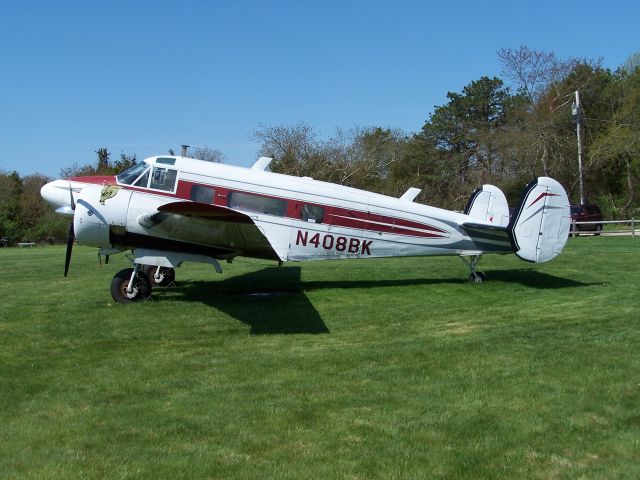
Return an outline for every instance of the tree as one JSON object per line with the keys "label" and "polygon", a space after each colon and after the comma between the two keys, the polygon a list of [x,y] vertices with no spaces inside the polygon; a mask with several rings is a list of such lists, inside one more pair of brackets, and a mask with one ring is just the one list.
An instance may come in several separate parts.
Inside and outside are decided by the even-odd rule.
{"label": "tree", "polygon": [[318,151],[317,135],[309,125],[301,122],[292,126],[283,125],[269,126],[260,125],[258,129],[253,132],[252,138],[261,143],[260,154],[274,159],[270,167],[273,172],[284,173],[301,176],[309,175],[314,156]]}
{"label": "tree", "polygon": [[464,87],[462,93],[449,92],[447,96],[449,100],[447,104],[436,108],[434,112],[422,128],[422,135],[439,150],[447,152],[451,163],[462,183],[481,183],[501,171],[501,158],[498,147],[498,134],[505,125],[510,104],[510,93],[499,78],[483,77]]}
{"label": "tree", "polygon": [[112,169],[115,174],[120,173],[132,167],[137,163],[137,159],[135,154],[132,155],[121,152],[120,156],[120,160],[119,160],[113,165]]}
{"label": "tree", "polygon": [[194,147],[189,155],[192,158],[211,162],[216,163],[223,163],[224,158],[224,154],[217,150],[205,146],[203,147]]}
{"label": "tree", "polygon": [[20,199],[21,213],[21,222],[23,229],[23,236],[31,241],[38,242],[47,242],[51,243],[64,241],[66,237],[68,228],[68,221],[58,216],[42,198],[40,192],[42,186],[50,181],[49,177],[39,174],[35,174],[24,177],[22,191]]}
{"label": "tree", "polygon": [[631,74],[624,68],[615,75],[602,93],[602,102],[614,108],[600,123],[601,128],[594,133],[594,140],[590,146],[587,157],[591,168],[597,171],[601,186],[598,193],[601,202],[610,206],[613,212],[628,218],[634,215],[634,210],[638,205],[637,189],[640,184],[640,69],[636,68]]}
{"label": "tree", "polygon": [[20,203],[20,199],[22,192],[22,180],[17,172],[12,172],[8,174],[0,170],[0,238],[7,238],[9,244],[23,240],[23,235],[24,231],[22,223],[22,211]]}
{"label": "tree", "polygon": [[622,67],[623,70],[632,75],[640,65],[640,52],[635,52],[627,58]]}
{"label": "tree", "polygon": [[[503,67],[503,74],[522,98],[524,110],[521,115],[520,127],[512,137],[511,143],[527,165],[527,169],[534,175],[540,173],[546,176],[556,176],[570,157],[565,157],[568,150],[567,135],[566,109],[570,106],[575,90],[583,90],[589,80],[588,76],[574,76],[574,80],[567,83],[566,79],[581,66],[597,68],[599,62],[577,58],[560,59],[552,52],[533,50],[526,46],[522,46],[517,49],[502,48],[497,53]],[[558,128],[561,123],[565,128]]]}
{"label": "tree", "polygon": [[98,149],[95,153],[97,154],[98,158],[96,169],[96,174],[107,174],[107,172],[111,172],[110,155],[107,149],[103,147]]}

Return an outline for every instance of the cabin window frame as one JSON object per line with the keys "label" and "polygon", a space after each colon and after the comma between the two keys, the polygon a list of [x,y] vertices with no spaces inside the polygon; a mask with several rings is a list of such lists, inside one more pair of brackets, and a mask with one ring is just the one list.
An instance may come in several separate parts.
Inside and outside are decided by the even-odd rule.
{"label": "cabin window frame", "polygon": [[301,220],[306,222],[322,224],[324,222],[325,212],[325,207],[320,205],[307,203],[303,203],[300,208],[300,212],[299,216]]}
{"label": "cabin window frame", "polygon": [[227,207],[249,213],[261,214],[284,218],[286,216],[289,202],[285,199],[277,197],[272,197],[248,192],[238,191],[231,191],[228,195]]}
{"label": "cabin window frame", "polygon": [[[170,193],[174,193],[176,191],[178,180],[178,170],[155,165],[154,164],[151,171],[148,186],[149,190],[161,191]],[[174,182],[169,186],[167,183]],[[156,180],[156,176],[161,177]]]}
{"label": "cabin window frame", "polygon": [[198,203],[209,204],[214,204],[215,198],[215,188],[211,186],[205,185],[199,185],[195,184],[191,186],[189,195],[191,200]]}

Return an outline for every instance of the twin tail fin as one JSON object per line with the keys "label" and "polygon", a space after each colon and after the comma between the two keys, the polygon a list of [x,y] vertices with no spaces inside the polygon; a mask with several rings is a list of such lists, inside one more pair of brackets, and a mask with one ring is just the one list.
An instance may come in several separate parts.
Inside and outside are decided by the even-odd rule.
{"label": "twin tail fin", "polygon": [[569,202],[566,192],[560,183],[550,177],[540,177],[526,185],[522,194],[519,205],[515,210],[508,226],[509,233],[515,254],[523,260],[536,263],[546,262],[556,257],[562,251],[567,241],[571,222]]}
{"label": "twin tail fin", "polygon": [[510,217],[506,198],[500,189],[492,185],[484,185],[473,193],[467,204],[464,213],[471,218],[462,224],[470,236],[485,251],[508,253],[510,250],[523,260],[535,263],[542,263],[553,259],[561,252],[567,241],[570,225],[570,213],[569,202],[566,192],[560,183],[548,177],[539,177],[528,184],[523,191],[519,204]]}

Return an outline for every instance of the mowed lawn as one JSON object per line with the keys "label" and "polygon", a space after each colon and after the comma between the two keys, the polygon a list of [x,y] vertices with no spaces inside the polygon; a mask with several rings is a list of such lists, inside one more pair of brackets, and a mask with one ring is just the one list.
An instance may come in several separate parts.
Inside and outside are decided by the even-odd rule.
{"label": "mowed lawn", "polygon": [[562,255],[548,264],[531,265],[512,256],[485,256],[479,266],[490,279],[481,285],[467,283],[468,268],[456,257],[363,260],[286,264],[282,268],[266,262],[237,260],[218,275],[211,266],[188,264],[177,270],[177,287],[155,290],[151,301],[129,305],[114,304],[108,291],[112,276],[129,265],[122,254],[100,269],[95,249],[75,247],[69,277],[63,279],[64,247],[0,250],[2,268],[0,314],[0,479],[96,478],[121,479],[278,478],[351,479],[498,478],[640,478],[640,239],[582,237],[570,240]]}

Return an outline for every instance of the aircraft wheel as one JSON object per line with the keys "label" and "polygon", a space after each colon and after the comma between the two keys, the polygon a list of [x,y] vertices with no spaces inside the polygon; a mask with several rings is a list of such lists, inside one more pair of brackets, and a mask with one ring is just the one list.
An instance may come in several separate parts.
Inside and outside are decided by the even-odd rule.
{"label": "aircraft wheel", "polygon": [[485,274],[481,272],[473,272],[469,275],[469,279],[470,283],[482,283],[486,278]]}
{"label": "aircraft wheel", "polygon": [[119,303],[128,303],[147,300],[151,296],[152,286],[148,276],[139,272],[135,277],[132,288],[132,292],[127,292],[127,288],[134,269],[130,268],[119,271],[114,277],[111,283],[111,294],[114,300]]}
{"label": "aircraft wheel", "polygon": [[[171,285],[175,280],[175,269],[168,267],[158,267],[151,265],[146,265],[143,269],[144,274],[148,277],[152,285],[157,286],[163,287],[167,287]],[[160,270],[157,272],[158,268]]]}

